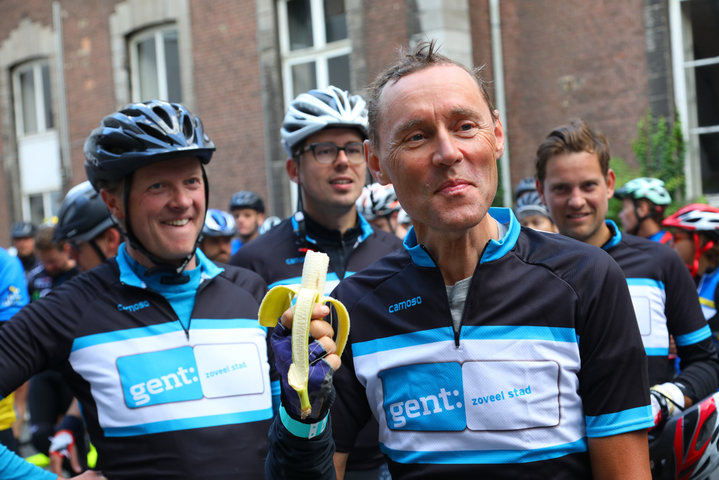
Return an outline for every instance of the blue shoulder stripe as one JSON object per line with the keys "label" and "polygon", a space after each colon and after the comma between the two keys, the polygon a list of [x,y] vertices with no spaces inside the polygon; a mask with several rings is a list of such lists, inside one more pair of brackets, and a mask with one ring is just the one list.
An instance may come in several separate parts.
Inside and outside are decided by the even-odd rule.
{"label": "blue shoulder stripe", "polygon": [[706,325],[700,329],[693,332],[677,336],[674,337],[677,346],[686,346],[695,344],[700,342],[706,339],[711,337],[711,331],[709,326]]}
{"label": "blue shoulder stripe", "polygon": [[585,416],[587,437],[601,437],[619,434],[642,429],[648,428],[654,425],[654,421],[650,404],[643,406],[630,409],[614,413],[595,416]]}

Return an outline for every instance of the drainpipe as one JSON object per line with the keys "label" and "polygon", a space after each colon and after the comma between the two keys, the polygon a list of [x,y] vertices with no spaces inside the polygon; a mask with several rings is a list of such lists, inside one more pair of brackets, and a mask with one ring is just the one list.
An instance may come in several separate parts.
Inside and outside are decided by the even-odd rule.
{"label": "drainpipe", "polygon": [[70,147],[69,128],[64,70],[63,40],[62,19],[61,5],[59,1],[54,1],[52,5],[53,11],[53,23],[55,34],[56,60],[56,72],[58,99],[58,123],[60,150],[62,191],[68,191],[72,177],[72,171]]}
{"label": "drainpipe", "polygon": [[489,6],[491,33],[491,44],[495,91],[495,97],[496,107],[499,112],[500,119],[504,127],[504,154],[500,157],[502,178],[500,179],[503,191],[503,204],[508,207],[512,205],[509,145],[507,129],[508,124],[506,116],[507,112],[506,107],[505,89],[503,71],[503,61],[501,27],[500,6],[500,0],[489,0]]}

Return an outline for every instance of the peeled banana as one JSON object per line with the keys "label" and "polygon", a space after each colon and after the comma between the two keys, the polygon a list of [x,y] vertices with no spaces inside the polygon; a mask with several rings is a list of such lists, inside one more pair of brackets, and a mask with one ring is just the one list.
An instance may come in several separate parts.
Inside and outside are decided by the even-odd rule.
{"label": "peeled banana", "polygon": [[266,327],[275,327],[279,318],[291,305],[293,309],[292,344],[292,362],[288,374],[288,383],[299,395],[302,419],[311,415],[311,407],[308,394],[308,385],[309,369],[308,348],[309,330],[312,308],[315,303],[331,303],[338,315],[338,331],[336,336],[337,354],[341,355],[345,347],[349,331],[349,316],[345,307],[340,301],[328,296],[323,296],[329,259],[325,253],[308,250],[305,257],[300,285],[282,285],[274,287],[266,294],[261,303],[258,316],[260,324]]}

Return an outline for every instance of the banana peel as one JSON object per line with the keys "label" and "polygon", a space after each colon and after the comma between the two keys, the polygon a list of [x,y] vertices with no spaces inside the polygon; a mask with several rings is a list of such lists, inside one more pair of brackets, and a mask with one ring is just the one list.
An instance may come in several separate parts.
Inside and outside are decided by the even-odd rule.
{"label": "banana peel", "polygon": [[292,361],[288,374],[288,383],[299,395],[301,410],[301,418],[306,418],[311,415],[311,406],[308,393],[309,363],[308,353],[309,331],[312,308],[315,303],[331,304],[338,315],[338,330],[336,336],[337,354],[341,355],[346,345],[350,326],[349,315],[344,305],[339,301],[324,294],[329,258],[325,253],[308,250],[305,257],[300,285],[282,285],[273,287],[264,297],[259,308],[258,318],[261,325],[274,328],[279,318],[291,305],[293,309],[292,344]]}

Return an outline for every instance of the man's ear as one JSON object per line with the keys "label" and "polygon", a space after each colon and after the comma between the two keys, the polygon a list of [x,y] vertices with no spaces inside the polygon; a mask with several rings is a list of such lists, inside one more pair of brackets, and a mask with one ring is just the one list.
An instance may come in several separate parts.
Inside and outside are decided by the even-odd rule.
{"label": "man's ear", "polygon": [[387,175],[382,171],[377,153],[371,142],[368,140],[364,140],[364,150],[365,158],[369,171],[376,181],[383,185],[389,184],[391,182]]}
{"label": "man's ear", "polygon": [[101,197],[103,200],[112,216],[119,220],[124,220],[125,217],[124,206],[121,198],[105,189],[101,189],[100,192]]}
{"label": "man's ear", "polygon": [[119,246],[123,239],[121,234],[117,228],[112,227],[107,229],[101,234],[105,242],[107,249],[104,253],[107,257],[115,256],[117,252]]}
{"label": "man's ear", "polygon": [[286,169],[289,179],[293,182],[299,184],[299,163],[297,159],[293,158],[288,158],[286,161]]}
{"label": "man's ear", "polygon": [[612,198],[614,194],[615,185],[616,181],[616,176],[614,171],[610,168],[609,167],[606,179],[608,194],[608,198]]}
{"label": "man's ear", "polygon": [[651,207],[649,203],[645,200],[643,199],[639,199],[641,200],[635,202],[636,210],[638,214],[639,217],[645,217],[649,215],[651,211]]}

